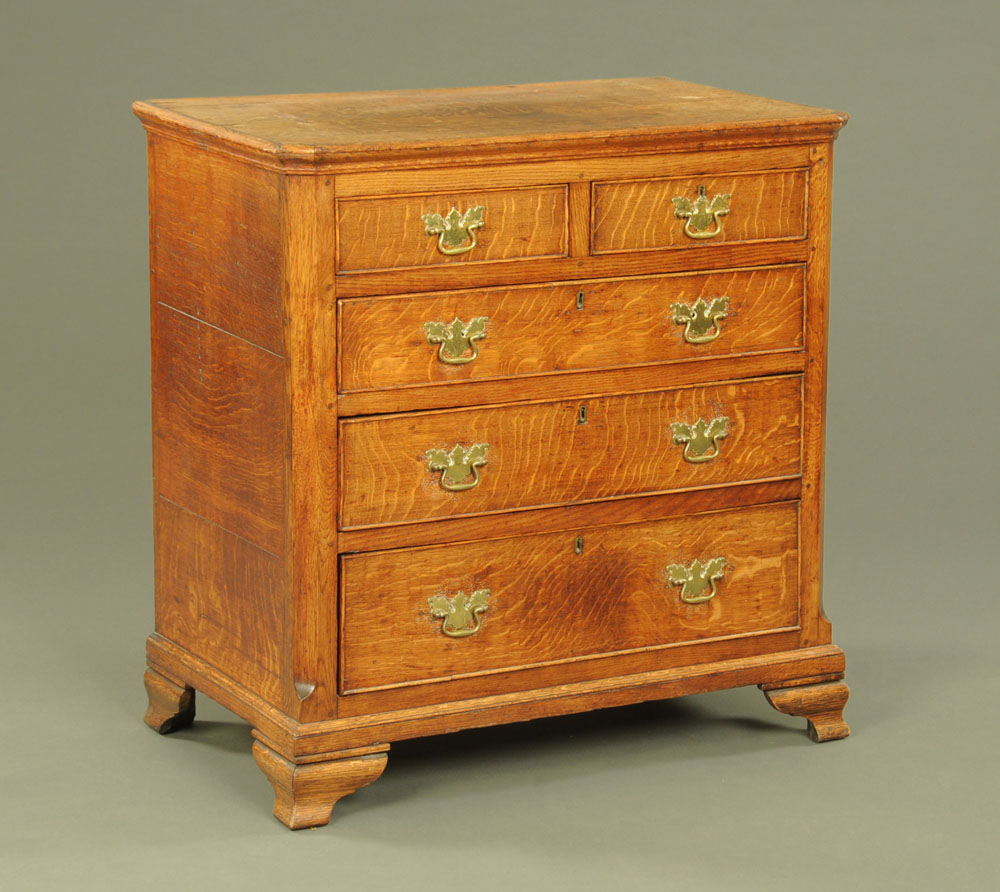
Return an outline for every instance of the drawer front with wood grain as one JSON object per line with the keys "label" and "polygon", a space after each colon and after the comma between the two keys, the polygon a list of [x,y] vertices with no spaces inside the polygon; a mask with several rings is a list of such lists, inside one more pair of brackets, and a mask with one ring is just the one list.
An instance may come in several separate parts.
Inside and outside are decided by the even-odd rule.
{"label": "drawer front with wood grain", "polygon": [[340,392],[347,392],[568,371],[634,366],[682,360],[802,349],[805,267],[792,265],[701,274],[680,274],[381,298],[341,300],[340,305]]}
{"label": "drawer front with wood grain", "polygon": [[589,398],[341,420],[341,529],[435,519],[792,476],[801,473],[801,376],[778,376],[733,383]]}
{"label": "drawer front with wood grain", "polygon": [[342,614],[341,693],[484,674],[708,640],[743,637],[793,629],[798,626],[798,502],[788,502],[644,522],[523,536],[514,538],[342,556]]}
{"label": "drawer front with wood grain", "polygon": [[592,193],[592,253],[599,254],[670,248],[705,249],[714,245],[761,241],[802,239],[806,237],[807,173],[805,169],[772,171],[593,183]]}
{"label": "drawer front with wood grain", "polygon": [[344,199],[337,202],[338,240],[338,268],[341,273],[421,267],[439,264],[462,264],[565,255],[567,250],[567,188],[564,184],[514,189],[434,193],[393,197]]}

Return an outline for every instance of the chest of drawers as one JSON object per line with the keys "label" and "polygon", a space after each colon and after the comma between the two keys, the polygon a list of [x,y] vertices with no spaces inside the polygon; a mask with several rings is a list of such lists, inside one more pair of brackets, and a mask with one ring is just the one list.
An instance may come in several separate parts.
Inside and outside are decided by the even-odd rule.
{"label": "chest of drawers", "polygon": [[777,710],[805,717],[814,740],[846,737],[844,663],[821,603],[823,451],[832,143],[845,115],[659,78],[472,89],[150,101],[133,106],[149,134],[156,618],[147,646],[148,724],[164,733],[193,721],[195,689],[216,700],[253,725],[255,758],[276,791],[275,815],[293,829],[327,823],[336,800],[379,777],[393,740],[736,686],[759,685]]}

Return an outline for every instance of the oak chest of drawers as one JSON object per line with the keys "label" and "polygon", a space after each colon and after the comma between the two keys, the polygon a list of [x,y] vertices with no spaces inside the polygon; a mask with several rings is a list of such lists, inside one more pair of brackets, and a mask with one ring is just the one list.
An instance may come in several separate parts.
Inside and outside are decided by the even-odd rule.
{"label": "oak chest of drawers", "polygon": [[148,133],[151,219],[156,625],[147,645],[148,724],[163,732],[191,722],[197,689],[253,724],[254,755],[276,791],[275,815],[293,829],[327,823],[336,800],[379,777],[392,740],[727,687],[759,684],[777,710],[805,717],[815,740],[846,737],[844,662],[820,603],[826,331],[832,143],[845,115],[659,78],[472,89],[154,101],[134,105]]}

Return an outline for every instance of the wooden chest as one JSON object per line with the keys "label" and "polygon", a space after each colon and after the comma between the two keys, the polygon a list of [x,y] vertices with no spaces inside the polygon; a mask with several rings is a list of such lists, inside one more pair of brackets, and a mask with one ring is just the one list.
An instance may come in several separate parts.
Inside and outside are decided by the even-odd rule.
{"label": "wooden chest", "polygon": [[191,722],[197,689],[253,724],[255,757],[276,791],[275,816],[292,828],[325,824],[337,799],[378,778],[394,740],[728,687],[759,684],[777,710],[806,717],[814,740],[845,737],[843,662],[821,604],[824,409],[832,143],[846,115],[666,79],[651,78],[451,90],[172,100],[135,103],[149,144],[156,594],[156,630],[148,640],[148,724],[164,732]]}

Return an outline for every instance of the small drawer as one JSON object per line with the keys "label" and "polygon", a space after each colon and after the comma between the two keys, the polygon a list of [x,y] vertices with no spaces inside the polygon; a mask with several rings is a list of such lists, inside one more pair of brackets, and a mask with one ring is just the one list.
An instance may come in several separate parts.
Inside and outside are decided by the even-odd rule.
{"label": "small drawer", "polygon": [[340,199],[337,203],[338,239],[338,268],[341,273],[421,267],[428,265],[474,263],[566,255],[567,245],[567,187],[562,184],[514,189],[433,193],[393,197]]}
{"label": "small drawer", "polygon": [[615,368],[706,357],[723,357],[803,348],[804,266],[794,265],[703,274],[682,274],[399,297],[341,300],[340,305],[340,391],[345,392],[526,375],[557,371]]}
{"label": "small drawer", "polygon": [[342,635],[341,693],[346,693],[511,670],[723,638],[741,637],[794,629],[798,624],[798,502],[788,502],[628,524],[522,536],[513,538],[342,556]]}
{"label": "small drawer", "polygon": [[801,376],[782,376],[719,385],[690,387],[579,400],[526,403],[486,408],[424,412],[341,420],[341,528],[346,529],[477,514],[797,475],[800,471],[801,435]]}
{"label": "small drawer", "polygon": [[803,239],[806,235],[806,169],[795,169],[689,177],[601,182],[593,183],[592,253],[599,254],[675,248],[705,248],[713,245],[788,239]]}

